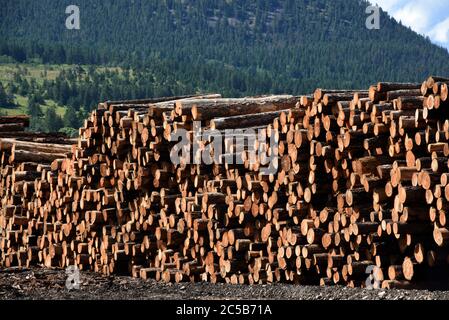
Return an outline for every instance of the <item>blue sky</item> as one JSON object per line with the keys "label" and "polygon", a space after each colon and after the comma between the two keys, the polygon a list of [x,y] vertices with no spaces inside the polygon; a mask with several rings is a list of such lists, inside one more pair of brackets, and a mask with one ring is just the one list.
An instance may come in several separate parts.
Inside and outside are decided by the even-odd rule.
{"label": "blue sky", "polygon": [[381,8],[403,24],[410,27],[415,31],[421,34],[428,36],[432,41],[449,49],[449,0],[371,0],[372,3],[378,4]]}

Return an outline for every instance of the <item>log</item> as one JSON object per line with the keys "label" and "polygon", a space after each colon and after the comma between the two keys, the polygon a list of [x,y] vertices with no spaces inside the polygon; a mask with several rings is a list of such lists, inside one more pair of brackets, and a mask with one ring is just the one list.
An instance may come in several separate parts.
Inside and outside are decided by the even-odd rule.
{"label": "log", "polygon": [[231,99],[202,99],[177,102],[175,108],[175,112],[179,115],[191,114],[194,120],[210,120],[214,118],[229,116],[233,116],[249,114],[253,114],[261,112],[266,112],[291,109],[295,107],[297,98],[292,96],[285,95],[283,96],[276,96],[264,98],[253,98]]}
{"label": "log", "polygon": [[3,123],[5,124],[0,124],[0,133],[5,132],[17,132],[24,131],[26,126],[24,123]]}
{"label": "log", "polygon": [[16,115],[12,116],[1,116],[0,119],[0,124],[21,124],[25,127],[28,127],[30,123],[30,116],[26,115]]}
{"label": "log", "polygon": [[14,163],[36,161],[40,163],[50,163],[55,160],[60,158],[64,158],[68,155],[67,154],[61,153],[49,153],[32,151],[22,150],[15,150],[13,154],[9,157],[9,161],[10,163]]}
{"label": "log", "polygon": [[211,120],[210,124],[210,128],[218,130],[229,129],[243,128],[252,127],[258,127],[272,123],[272,121],[280,116],[282,112],[287,112],[280,109],[280,111],[266,112],[229,117],[215,118]]}

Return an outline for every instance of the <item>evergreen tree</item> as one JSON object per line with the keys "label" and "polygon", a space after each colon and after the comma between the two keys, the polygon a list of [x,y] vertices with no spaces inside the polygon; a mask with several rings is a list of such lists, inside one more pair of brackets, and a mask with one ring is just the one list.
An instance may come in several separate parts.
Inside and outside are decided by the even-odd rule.
{"label": "evergreen tree", "polygon": [[27,80],[23,78],[20,78],[18,85],[19,89],[18,93],[23,96],[25,96],[29,94],[30,92],[30,88],[29,84]]}
{"label": "evergreen tree", "polygon": [[42,112],[41,108],[34,95],[33,95],[28,98],[27,111],[27,112],[31,117],[36,118],[42,116]]}
{"label": "evergreen tree", "polygon": [[0,107],[9,108],[14,107],[15,105],[12,98],[10,94],[8,94],[3,86],[3,85],[0,81]]}
{"label": "evergreen tree", "polygon": [[56,132],[64,126],[63,121],[60,116],[56,113],[56,111],[54,107],[49,107],[46,111],[43,118],[44,122],[44,126],[46,130],[47,131],[52,132]]}
{"label": "evergreen tree", "polygon": [[80,122],[76,113],[74,109],[69,107],[66,111],[63,117],[64,126],[67,127],[76,128],[80,127]]}

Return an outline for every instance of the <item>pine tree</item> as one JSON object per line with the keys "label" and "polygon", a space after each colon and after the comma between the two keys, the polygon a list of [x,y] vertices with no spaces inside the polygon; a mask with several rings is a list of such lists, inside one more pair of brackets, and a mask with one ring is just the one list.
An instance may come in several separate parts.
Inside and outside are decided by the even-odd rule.
{"label": "pine tree", "polygon": [[59,115],[56,112],[55,108],[52,106],[47,109],[44,115],[44,124],[46,131],[52,132],[56,132],[64,126],[63,121]]}
{"label": "pine tree", "polygon": [[0,107],[9,108],[14,107],[15,105],[13,101],[11,96],[8,94],[3,86],[3,85],[0,81]]}
{"label": "pine tree", "polygon": [[74,109],[70,107],[66,110],[66,111],[63,117],[64,126],[66,127],[77,128],[80,126],[80,122]]}
{"label": "pine tree", "polygon": [[41,108],[34,95],[33,95],[28,98],[27,111],[27,112],[31,117],[36,118],[37,118],[43,115],[42,112]]}

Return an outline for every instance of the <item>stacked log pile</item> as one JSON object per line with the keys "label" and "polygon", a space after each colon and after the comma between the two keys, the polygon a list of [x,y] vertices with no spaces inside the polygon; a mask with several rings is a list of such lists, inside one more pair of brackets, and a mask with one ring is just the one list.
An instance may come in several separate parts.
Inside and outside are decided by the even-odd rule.
{"label": "stacked log pile", "polygon": [[[49,141],[47,137],[20,140],[0,131],[0,149],[2,153],[0,236],[1,266],[42,264],[48,267],[62,267],[74,265],[106,274],[124,274],[166,281],[203,281],[248,284],[283,282],[302,284],[338,284],[392,288],[406,288],[436,280],[449,283],[449,230],[446,224],[446,204],[449,200],[449,145],[448,78],[430,77],[423,83],[379,83],[365,91],[354,91],[317,89],[311,96],[274,96],[224,100],[218,95],[190,96],[145,100],[104,102],[86,120],[76,144],[69,148],[65,147],[66,140]],[[181,137],[188,137],[188,144],[177,143]]]}
{"label": "stacked log pile", "polygon": [[45,239],[45,234],[53,229],[53,217],[49,216],[45,209],[44,205],[51,196],[49,192],[50,185],[56,187],[57,181],[53,179],[50,166],[53,160],[64,157],[70,153],[72,141],[61,134],[49,134],[24,131],[30,122],[28,116],[1,116],[0,121],[0,171],[1,175],[0,188],[1,205],[0,224],[0,240],[1,264],[7,267],[12,266],[27,266],[34,262],[43,262],[46,258],[44,254],[49,251],[39,251],[38,248],[44,248],[46,244]]}

